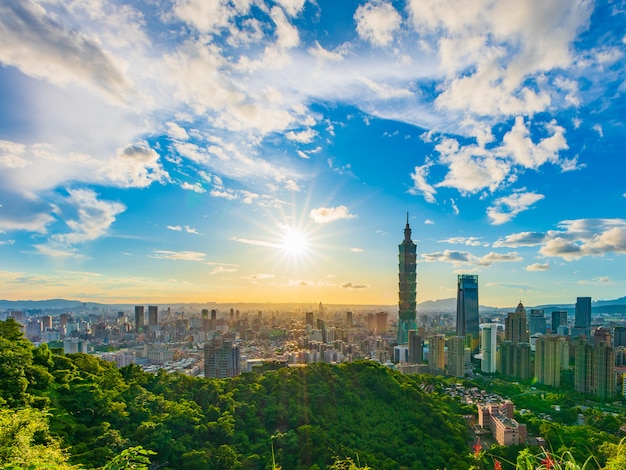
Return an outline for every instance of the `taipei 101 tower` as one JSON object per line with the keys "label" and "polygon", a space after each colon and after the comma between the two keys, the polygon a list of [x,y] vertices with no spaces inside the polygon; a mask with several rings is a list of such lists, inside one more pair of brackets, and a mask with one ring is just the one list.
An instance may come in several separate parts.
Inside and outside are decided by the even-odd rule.
{"label": "taipei 101 tower", "polygon": [[404,344],[408,343],[408,331],[416,329],[416,245],[411,239],[411,230],[407,214],[407,222],[404,231],[404,239],[399,246],[399,312],[397,339],[398,344]]}

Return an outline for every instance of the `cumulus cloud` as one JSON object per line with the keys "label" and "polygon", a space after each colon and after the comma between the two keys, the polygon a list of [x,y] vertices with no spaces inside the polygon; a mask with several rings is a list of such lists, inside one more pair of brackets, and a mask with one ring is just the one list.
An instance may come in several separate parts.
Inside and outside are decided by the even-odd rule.
{"label": "cumulus cloud", "polygon": [[312,209],[310,213],[310,217],[314,220],[315,223],[321,224],[328,223],[343,219],[350,219],[358,217],[350,213],[349,209],[345,206],[341,205],[341,206],[325,208],[323,207]]}
{"label": "cumulus cloud", "polygon": [[539,254],[546,257],[558,257],[570,261],[587,256],[602,256],[608,253],[626,253],[626,220],[617,218],[613,219],[599,218],[595,219],[580,219],[560,221],[557,230],[551,230],[544,233],[534,232],[523,232],[509,235],[495,242],[493,247],[501,247],[540,246]]}
{"label": "cumulus cloud", "polygon": [[452,238],[444,239],[439,242],[454,244],[460,244],[470,246],[489,246],[489,244],[485,242],[480,241],[482,237],[452,237]]}
{"label": "cumulus cloud", "polygon": [[401,17],[391,3],[380,1],[371,1],[363,5],[360,5],[357,9],[354,16],[357,26],[357,33],[361,39],[368,41],[374,45],[382,47],[388,45],[393,39],[393,33],[399,28],[401,21]]}
{"label": "cumulus cloud", "polygon": [[291,140],[300,143],[308,143],[312,142],[315,137],[317,136],[318,132],[313,129],[307,129],[299,132],[290,131],[284,136],[289,140]]}
{"label": "cumulus cloud", "polygon": [[535,203],[544,198],[544,195],[530,192],[517,192],[505,197],[499,198],[495,200],[493,205],[487,209],[487,214],[493,225],[500,225],[512,220],[515,216],[524,211],[529,209]]}
{"label": "cumulus cloud", "polygon": [[465,265],[469,265],[485,267],[489,266],[497,262],[516,262],[524,260],[516,252],[502,253],[491,252],[480,257],[476,256],[469,252],[450,250],[444,250],[443,252],[427,253],[421,255],[422,259],[427,262],[449,262],[456,266]]}
{"label": "cumulus cloud", "polygon": [[159,250],[155,250],[153,254],[148,256],[151,258],[171,260],[198,261],[205,261],[206,255],[205,253],[192,251],[175,251]]}
{"label": "cumulus cloud", "polygon": [[201,184],[197,182],[193,184],[187,182],[183,182],[180,187],[184,190],[191,191],[198,193],[205,193],[206,191],[202,186]]}
{"label": "cumulus cloud", "polygon": [[506,247],[515,248],[523,246],[536,246],[541,244],[544,240],[546,236],[544,233],[536,232],[520,232],[520,233],[508,235],[503,238],[497,240],[493,245],[495,247]]}
{"label": "cumulus cloud", "polygon": [[186,130],[178,125],[177,123],[173,122],[167,122],[166,125],[167,132],[169,136],[182,141],[185,141],[189,139],[189,136]]}
{"label": "cumulus cloud", "polygon": [[539,271],[545,271],[550,269],[550,267],[549,263],[534,263],[525,267],[525,270],[530,272]]}

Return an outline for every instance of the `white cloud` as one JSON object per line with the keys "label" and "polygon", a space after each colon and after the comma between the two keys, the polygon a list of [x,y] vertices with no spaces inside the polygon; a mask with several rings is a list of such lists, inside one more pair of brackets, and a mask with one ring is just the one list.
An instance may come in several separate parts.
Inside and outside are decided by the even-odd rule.
{"label": "white cloud", "polygon": [[595,124],[592,128],[593,130],[597,132],[600,137],[604,137],[603,129],[601,125],[599,124]]}
{"label": "white cloud", "polygon": [[392,4],[382,1],[371,1],[358,7],[355,13],[354,18],[357,24],[357,32],[360,38],[369,42],[376,46],[387,46],[393,39],[393,33],[399,28],[401,21],[401,17]]}
{"label": "white cloud", "polygon": [[177,124],[173,122],[167,122],[166,124],[167,132],[169,136],[179,140],[185,141],[189,139],[189,136],[186,130]]}
{"label": "white cloud", "polygon": [[310,217],[314,220],[314,222],[319,224],[328,223],[343,219],[350,219],[358,217],[355,215],[350,213],[349,209],[345,206],[341,205],[341,206],[326,208],[323,207],[312,209],[310,213]]}
{"label": "white cloud", "polygon": [[281,5],[287,14],[292,17],[298,15],[302,11],[305,1],[306,0],[276,0],[277,3]]}
{"label": "white cloud", "polygon": [[539,245],[544,241],[546,236],[544,233],[534,232],[520,232],[520,233],[509,235],[494,242],[493,247],[508,247],[515,248],[523,246],[535,246]]}
{"label": "white cloud", "polygon": [[208,274],[210,275],[214,275],[222,273],[230,273],[235,272],[238,270],[235,268],[231,268],[223,266],[217,266]]}
{"label": "white cloud", "polygon": [[350,251],[356,253],[360,253],[364,251],[363,249],[355,247],[351,248],[350,247]]}
{"label": "white cloud", "polygon": [[171,260],[198,261],[205,261],[206,255],[205,253],[192,251],[175,251],[159,250],[155,250],[153,255],[149,255],[150,258]]}
{"label": "white cloud", "polygon": [[414,172],[410,174],[410,175],[413,180],[413,187],[408,190],[409,194],[417,194],[421,193],[426,201],[432,203],[436,203],[435,195],[437,191],[432,185],[428,184],[426,179],[428,175],[429,169],[432,165],[432,162],[428,162],[421,166],[416,166]]}
{"label": "white cloud", "polygon": [[247,279],[252,280],[260,280],[271,279],[275,278],[275,275],[266,273],[256,273],[258,274],[253,274],[246,277]]}
{"label": "white cloud", "polygon": [[41,3],[36,3],[30,0],[24,0],[19,2],[3,2],[0,6],[0,63],[17,67],[24,73],[33,77],[45,79],[57,85],[64,86],[74,83],[93,89],[118,102],[126,101],[133,85],[124,72],[124,67],[108,52],[104,50],[99,42],[74,29],[67,29],[57,22],[54,15],[50,14]]}
{"label": "white cloud", "polygon": [[308,48],[308,52],[317,59],[322,61],[337,62],[343,61],[346,47],[341,47],[333,51],[329,51],[321,46],[318,41],[315,41],[315,47]]}
{"label": "white cloud", "polygon": [[279,244],[267,241],[257,240],[251,239],[247,239],[241,238],[233,237],[229,239],[236,242],[257,246],[262,246],[266,247],[277,248],[281,246]]}
{"label": "white cloud", "polygon": [[439,241],[452,244],[460,244],[470,246],[488,246],[488,243],[481,242],[481,237],[453,237]]}
{"label": "white cloud", "polygon": [[432,225],[436,223],[435,222],[429,219],[426,219],[424,222],[424,224],[428,225]]}
{"label": "white cloud", "polygon": [[344,289],[352,290],[356,290],[367,289],[369,286],[367,284],[348,282],[343,282],[340,287]]}
{"label": "white cloud", "polygon": [[480,257],[476,256],[469,252],[449,250],[444,250],[443,252],[427,253],[421,255],[422,259],[427,262],[449,262],[456,266],[466,265],[486,267],[498,262],[516,262],[524,260],[516,252],[502,253],[491,252]]}
{"label": "white cloud", "polygon": [[192,191],[198,193],[205,193],[206,191],[202,186],[201,184],[197,182],[193,184],[187,183],[188,182],[184,182],[180,185],[183,190]]}
{"label": "white cloud", "polygon": [[167,229],[174,231],[182,231],[182,227],[179,225],[174,226],[170,225],[167,225]]}
{"label": "white cloud", "polygon": [[318,132],[312,129],[307,129],[299,132],[289,131],[285,136],[287,139],[301,143],[310,143],[317,136]]}
{"label": "white cloud", "polygon": [[301,158],[306,159],[310,159],[309,155],[308,155],[304,152],[300,150],[296,150],[297,153]]}
{"label": "white cloud", "polygon": [[505,197],[499,198],[495,200],[493,205],[487,209],[487,214],[493,225],[499,225],[507,222],[511,220],[517,215],[522,212],[529,209],[532,205],[544,198],[544,195],[530,192],[517,192]]}
{"label": "white cloud", "polygon": [[186,233],[197,234],[195,235],[199,235],[201,234],[197,231],[198,230],[189,226],[185,226],[184,229]]}
{"label": "white cloud", "polygon": [[290,191],[296,192],[300,191],[300,188],[296,181],[292,180],[294,179],[288,179],[290,180],[286,180],[284,185],[285,189],[289,190]]}
{"label": "white cloud", "polygon": [[526,266],[525,270],[530,272],[539,271],[545,271],[550,269],[550,267],[549,263],[533,263],[533,264]]}
{"label": "white cloud", "polygon": [[94,191],[86,189],[68,189],[69,196],[64,202],[74,207],[78,213],[78,217],[74,219],[66,219],[65,222],[71,232],[63,234],[58,233],[51,236],[51,241],[64,246],[70,246],[99,238],[106,234],[110,227],[116,219],[117,215],[127,209],[123,203],[100,200]]}
{"label": "white cloud", "polygon": [[316,283],[310,280],[302,280],[298,279],[298,280],[291,279],[287,281],[287,286],[292,287],[314,287]]}

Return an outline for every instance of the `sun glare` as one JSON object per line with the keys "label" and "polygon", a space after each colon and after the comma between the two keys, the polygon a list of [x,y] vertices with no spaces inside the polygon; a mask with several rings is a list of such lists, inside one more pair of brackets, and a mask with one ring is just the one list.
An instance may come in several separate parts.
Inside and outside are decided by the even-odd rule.
{"label": "sun glare", "polygon": [[283,235],[282,246],[283,250],[292,255],[300,255],[306,252],[308,245],[307,241],[304,235],[297,231],[293,230],[289,230]]}

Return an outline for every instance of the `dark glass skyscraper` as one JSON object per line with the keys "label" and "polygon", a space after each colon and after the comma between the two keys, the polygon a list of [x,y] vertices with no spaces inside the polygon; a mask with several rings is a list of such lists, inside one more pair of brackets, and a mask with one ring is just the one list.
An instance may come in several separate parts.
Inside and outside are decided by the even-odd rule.
{"label": "dark glass skyscraper", "polygon": [[590,336],[591,318],[591,313],[592,309],[591,304],[591,297],[577,297],[575,308],[575,323],[574,325],[578,332],[584,334],[588,337]]}
{"label": "dark glass skyscraper", "polygon": [[462,274],[458,276],[457,303],[457,335],[466,338],[466,345],[474,352],[478,352],[479,348],[479,313],[478,290],[478,275]]}
{"label": "dark glass skyscraper", "polygon": [[404,231],[404,239],[399,246],[399,314],[397,339],[398,344],[404,344],[408,343],[408,338],[409,330],[416,330],[416,245],[411,239],[411,230],[409,224],[407,212],[407,222]]}

